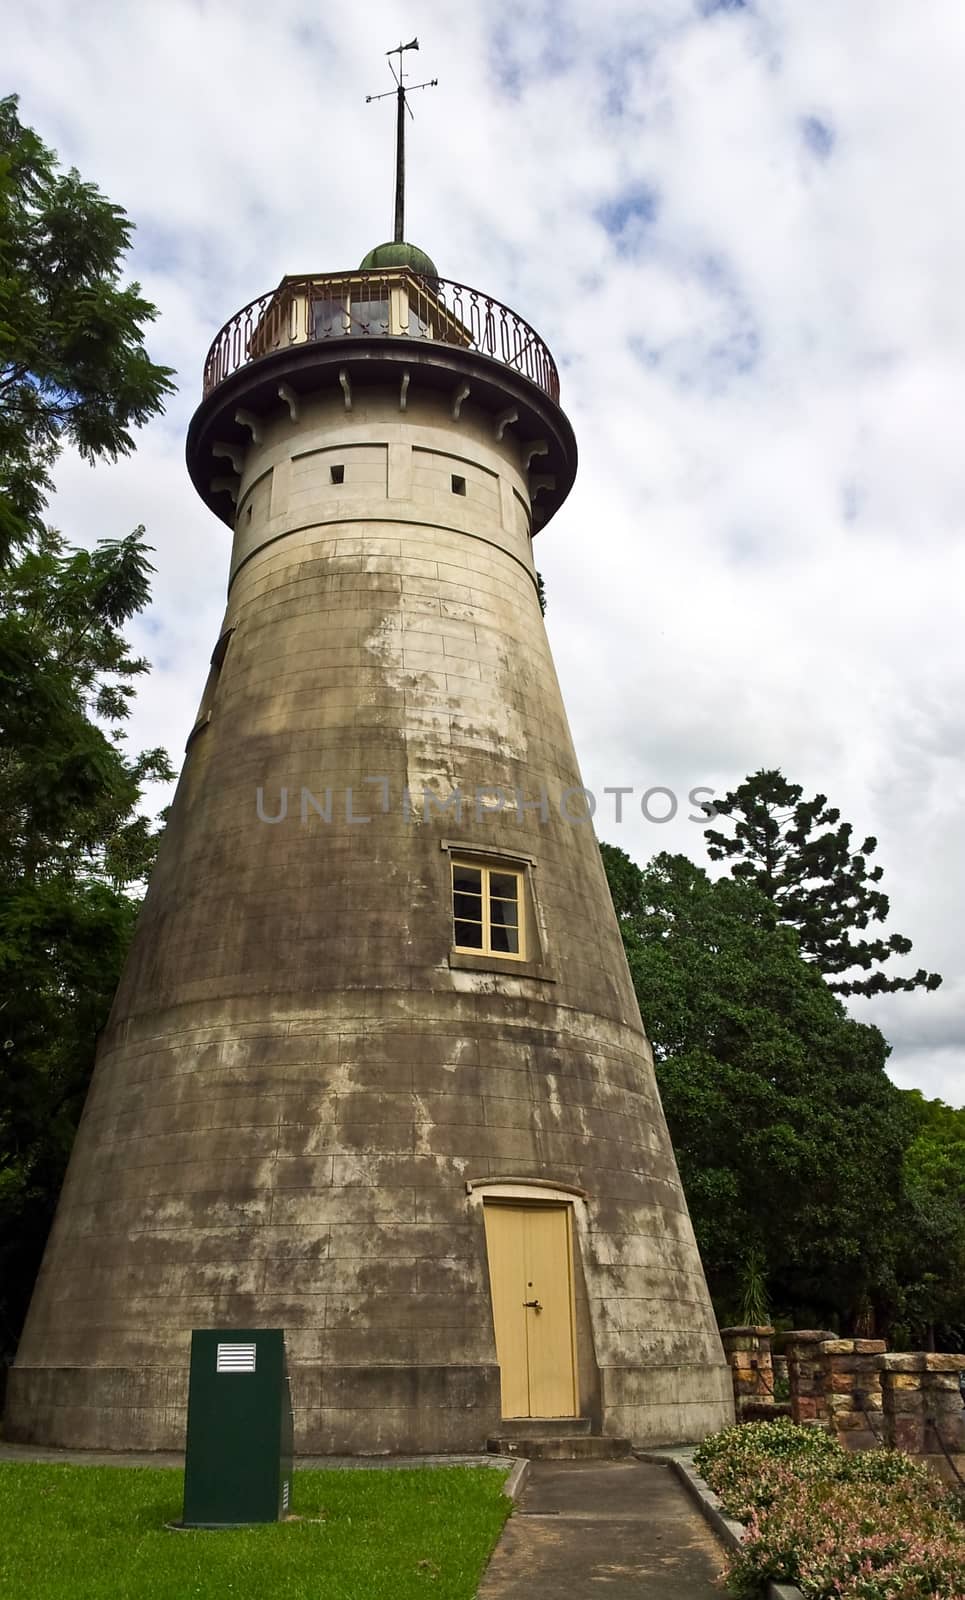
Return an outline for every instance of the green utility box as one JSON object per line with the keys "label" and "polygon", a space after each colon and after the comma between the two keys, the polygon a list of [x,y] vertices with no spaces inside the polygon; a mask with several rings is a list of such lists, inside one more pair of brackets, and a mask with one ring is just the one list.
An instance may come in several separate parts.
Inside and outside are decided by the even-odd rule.
{"label": "green utility box", "polygon": [[292,1407],[283,1329],[195,1330],[192,1335],[186,1449],[183,1527],[222,1527],[275,1522],[287,1514],[291,1487],[293,1447]]}

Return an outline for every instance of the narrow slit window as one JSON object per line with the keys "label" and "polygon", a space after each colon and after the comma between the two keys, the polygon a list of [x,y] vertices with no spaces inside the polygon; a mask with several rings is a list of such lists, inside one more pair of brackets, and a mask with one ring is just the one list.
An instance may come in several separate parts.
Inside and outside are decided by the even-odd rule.
{"label": "narrow slit window", "polygon": [[339,485],[344,483],[345,468],[343,464],[338,464],[330,466],[330,480],[332,484]]}
{"label": "narrow slit window", "polygon": [[464,476],[453,474],[451,476],[451,483],[452,493],[457,495],[466,496],[466,480]]}
{"label": "narrow slit window", "polygon": [[455,949],[469,953],[490,954],[518,959],[524,958],[522,915],[522,872],[454,861],[452,867],[453,923]]}

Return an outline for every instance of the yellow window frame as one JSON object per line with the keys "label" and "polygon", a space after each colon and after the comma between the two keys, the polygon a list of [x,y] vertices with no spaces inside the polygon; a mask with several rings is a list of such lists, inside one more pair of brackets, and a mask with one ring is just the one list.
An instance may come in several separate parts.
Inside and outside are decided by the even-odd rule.
{"label": "yellow window frame", "polygon": [[[525,892],[525,871],[513,862],[484,862],[476,858],[453,856],[450,865],[450,883],[452,903],[453,949],[459,953],[510,961],[526,961]],[[455,915],[455,873],[460,870],[470,870],[481,874],[482,947],[462,945],[456,942],[456,920],[473,920],[464,918],[457,919]],[[513,878],[516,884],[517,934],[518,951],[499,950],[493,947],[491,932],[491,878],[493,874]],[[505,900],[505,895],[494,897]]]}

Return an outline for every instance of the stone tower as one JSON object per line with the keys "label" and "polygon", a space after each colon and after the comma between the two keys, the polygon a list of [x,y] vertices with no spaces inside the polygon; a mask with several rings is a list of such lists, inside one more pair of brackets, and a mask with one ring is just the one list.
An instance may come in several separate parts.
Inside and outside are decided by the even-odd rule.
{"label": "stone tower", "polygon": [[571,488],[577,455],[550,352],[522,318],[480,292],[443,280],[425,254],[399,242],[372,252],[359,271],[290,279],[233,317],[212,346],[186,452],[195,488],[233,535],[227,609],[153,878],[110,1019],[8,1394],[6,1437],[72,1446],[165,1449],[182,1445],[191,1328],[277,1326],[287,1330],[300,1450],[340,1452],[478,1450],[506,1417],[585,1418],[593,1431],[643,1442],[694,1439],[732,1419],[731,1389],[542,622],[531,544]]}

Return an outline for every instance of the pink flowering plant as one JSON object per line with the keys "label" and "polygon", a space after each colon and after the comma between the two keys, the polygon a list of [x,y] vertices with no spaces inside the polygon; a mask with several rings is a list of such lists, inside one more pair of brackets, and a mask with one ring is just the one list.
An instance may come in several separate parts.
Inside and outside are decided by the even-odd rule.
{"label": "pink flowering plant", "polygon": [[879,1450],[849,1455],[827,1433],[783,1420],[733,1427],[704,1441],[695,1454],[695,1465],[730,1515],[747,1524],[741,1547],[731,1555],[725,1577],[731,1592],[747,1600],[762,1594],[768,1580],[798,1584],[807,1600],[965,1600],[965,1530],[956,1501],[929,1470],[900,1451]]}

